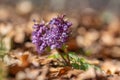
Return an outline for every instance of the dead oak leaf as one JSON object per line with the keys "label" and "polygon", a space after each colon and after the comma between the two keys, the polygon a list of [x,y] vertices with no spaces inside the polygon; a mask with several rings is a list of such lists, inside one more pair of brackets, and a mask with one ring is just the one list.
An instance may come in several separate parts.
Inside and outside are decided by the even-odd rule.
{"label": "dead oak leaf", "polygon": [[19,59],[21,62],[21,66],[24,67],[28,66],[29,65],[29,61],[28,60],[29,54],[24,54],[20,56]]}
{"label": "dead oak leaf", "polygon": [[72,68],[68,66],[66,67],[65,67],[61,69],[60,70],[57,75],[57,76],[61,76],[65,74],[70,70],[72,69]]}
{"label": "dead oak leaf", "polygon": [[17,75],[15,74],[19,72],[19,71],[23,71],[25,68],[26,67],[21,67],[16,64],[17,65],[13,65],[9,66],[9,74],[13,75]]}

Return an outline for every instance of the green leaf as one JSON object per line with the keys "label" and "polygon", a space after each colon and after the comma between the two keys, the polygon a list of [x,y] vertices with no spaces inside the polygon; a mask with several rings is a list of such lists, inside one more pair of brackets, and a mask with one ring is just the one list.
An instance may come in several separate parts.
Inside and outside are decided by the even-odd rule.
{"label": "green leaf", "polygon": [[50,58],[56,59],[61,58],[59,54],[53,54],[47,57]]}
{"label": "green leaf", "polygon": [[76,63],[78,61],[79,57],[73,52],[69,52],[69,54],[68,54],[71,62],[74,63]]}
{"label": "green leaf", "polygon": [[89,68],[90,64],[86,63],[80,65],[80,69],[85,70],[87,70]]}
{"label": "green leaf", "polygon": [[47,47],[46,49],[49,53],[51,51],[50,47]]}
{"label": "green leaf", "polygon": [[78,58],[80,57],[73,52],[69,52],[69,56],[71,61],[71,64],[73,68],[78,69],[87,70],[89,68],[90,64],[88,64],[84,58]]}
{"label": "green leaf", "polygon": [[90,64],[86,62],[87,61],[83,58],[79,58],[78,62],[80,63],[80,69],[85,70],[87,70],[90,66]]}
{"label": "green leaf", "polygon": [[0,57],[3,57],[5,54],[6,56],[7,50],[3,41],[1,39],[0,42]]}
{"label": "green leaf", "polygon": [[92,66],[96,69],[94,70],[100,70],[101,71],[100,67],[94,65]]}
{"label": "green leaf", "polygon": [[7,71],[6,66],[3,62],[0,61],[0,80],[6,80],[7,75]]}
{"label": "green leaf", "polygon": [[92,53],[92,51],[90,50],[86,50],[85,53],[86,56],[90,56]]}
{"label": "green leaf", "polygon": [[86,63],[86,60],[84,58],[80,58],[79,57],[78,62],[80,62],[80,64],[82,64]]}
{"label": "green leaf", "polygon": [[68,48],[68,46],[64,44],[62,47],[63,50],[67,48]]}
{"label": "green leaf", "polygon": [[68,56],[69,54],[69,58],[70,57],[76,60],[79,58],[78,55],[77,55],[73,52],[69,52]]}
{"label": "green leaf", "polygon": [[71,63],[72,67],[76,69],[79,69],[80,67],[80,65],[76,63]]}

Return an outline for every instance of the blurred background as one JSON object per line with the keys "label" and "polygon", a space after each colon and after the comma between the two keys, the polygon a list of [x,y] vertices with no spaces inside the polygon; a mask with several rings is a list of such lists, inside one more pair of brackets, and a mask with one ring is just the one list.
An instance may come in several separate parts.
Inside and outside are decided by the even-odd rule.
{"label": "blurred background", "polygon": [[42,20],[48,21],[52,18],[58,15],[62,14],[66,14],[69,21],[73,22],[72,30],[73,32],[71,38],[68,42],[70,50],[74,50],[78,49],[86,52],[87,50],[87,54],[100,54],[98,53],[104,54],[111,57],[119,58],[120,56],[120,16],[119,18],[120,9],[119,11],[120,5],[120,0],[0,0],[0,38],[3,39],[3,40],[6,45],[7,50],[9,50],[19,48],[24,46],[24,47],[29,43],[31,42],[31,36],[33,23],[33,19],[35,19],[39,22]]}
{"label": "blurred background", "polygon": [[[113,66],[112,71],[115,71],[116,68],[113,68],[117,65],[120,66],[120,64],[113,61],[116,60],[119,62],[120,58],[120,0],[0,0],[0,58],[1,62],[2,60],[8,65],[10,65],[14,63],[21,63],[16,60],[16,56],[25,63],[21,65],[24,66],[26,65],[26,58],[22,58],[22,59],[18,57],[18,54],[25,53],[25,55],[27,50],[28,52],[26,53],[33,53],[31,54],[37,53],[35,48],[33,44],[31,43],[31,39],[32,27],[34,23],[33,20],[35,19],[38,23],[42,21],[43,20],[47,22],[48,21],[52,18],[57,16],[58,15],[66,14],[68,20],[72,22],[73,24],[71,28],[72,32],[70,38],[67,43],[69,51],[76,51],[77,53],[89,58],[90,59],[96,59],[102,61],[103,61],[108,58],[108,61],[103,65],[105,65],[105,69],[112,65]],[[11,69],[11,66],[9,66],[9,77],[11,74],[15,76],[17,72],[14,72],[14,68],[16,68],[16,66]],[[0,65],[0,69],[2,69],[2,74],[1,72],[0,74],[5,75],[5,70],[4,64],[2,68]],[[28,71],[28,75],[30,71],[28,69],[26,72]],[[0,63],[1,66],[4,63]],[[0,76],[0,80],[2,80],[1,76]],[[18,68],[23,69],[21,68],[17,66]],[[17,69],[18,71],[19,73],[19,69]],[[16,80],[20,80],[22,79],[18,79]],[[7,56],[5,55],[8,54]],[[28,60],[31,61],[33,60]],[[112,63],[109,62],[111,61]]]}

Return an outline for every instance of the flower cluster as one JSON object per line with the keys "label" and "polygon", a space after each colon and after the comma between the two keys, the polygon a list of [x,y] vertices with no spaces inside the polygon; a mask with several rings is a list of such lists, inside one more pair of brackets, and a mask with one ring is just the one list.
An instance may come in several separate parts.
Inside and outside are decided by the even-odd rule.
{"label": "flower cluster", "polygon": [[32,36],[32,41],[36,46],[39,53],[41,53],[48,47],[51,49],[57,48],[61,48],[63,44],[67,41],[69,34],[69,28],[72,24],[69,22],[65,20],[64,19],[65,16],[63,15],[61,16],[56,17],[58,18],[54,18],[51,20],[50,21],[48,24],[46,24],[43,22],[39,24],[34,24],[33,29],[34,27],[34,30]]}

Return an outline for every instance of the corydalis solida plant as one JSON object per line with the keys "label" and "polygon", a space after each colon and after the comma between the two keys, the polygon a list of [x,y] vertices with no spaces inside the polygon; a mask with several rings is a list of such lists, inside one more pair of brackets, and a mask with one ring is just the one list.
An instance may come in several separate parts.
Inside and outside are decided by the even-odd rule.
{"label": "corydalis solida plant", "polygon": [[[61,56],[61,58],[62,58],[65,65],[73,67],[73,68],[86,70],[87,69],[89,64],[84,61],[84,60],[79,58],[78,56],[67,51],[66,47],[64,46],[66,41],[67,41],[69,36],[70,30],[69,32],[70,27],[72,24],[72,23],[67,21],[64,19],[65,15],[60,15],[62,16],[59,16],[50,20],[48,23],[43,22],[39,23],[41,24],[35,23],[33,27],[34,29],[32,36],[32,41],[35,45],[37,49],[38,53],[41,53],[45,51],[47,49],[45,48],[56,49],[59,51],[59,56]],[[58,56],[57,57],[58,59]]]}
{"label": "corydalis solida plant", "polygon": [[70,33],[69,29],[72,24],[64,19],[65,15],[61,15],[63,16],[59,16],[50,20],[51,21],[46,24],[43,22],[42,21],[39,25],[37,22],[37,24],[35,23],[33,27],[34,29],[32,36],[32,41],[36,46],[38,53],[43,53],[41,52],[45,51],[45,49],[49,47],[51,49],[55,49],[55,48],[57,49],[62,48],[62,47],[65,43],[67,40],[69,36],[69,31]]}

